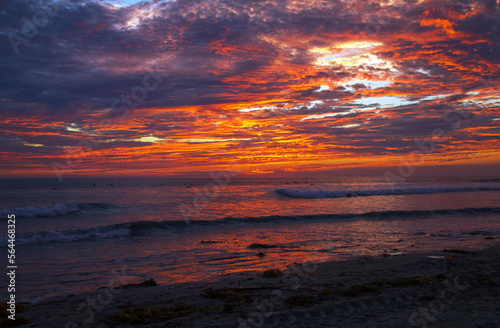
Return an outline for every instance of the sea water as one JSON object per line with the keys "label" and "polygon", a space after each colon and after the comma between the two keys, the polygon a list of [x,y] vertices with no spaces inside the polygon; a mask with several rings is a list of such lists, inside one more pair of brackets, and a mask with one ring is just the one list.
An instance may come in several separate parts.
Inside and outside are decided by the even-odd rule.
{"label": "sea water", "polygon": [[[162,284],[219,279],[229,274],[256,273],[269,268],[284,268],[295,262],[341,260],[354,255],[380,256],[384,254],[441,250],[447,248],[471,249],[487,247],[500,239],[500,178],[418,178],[398,183],[386,181],[383,177],[342,177],[286,179],[282,178],[243,179],[220,174],[201,179],[64,179],[61,184],[55,179],[33,179],[1,180],[0,203],[0,246],[7,262],[7,216],[14,214],[16,218],[17,299],[27,301],[35,301],[49,297],[94,290],[106,286],[118,272],[132,283],[151,278]],[[270,248],[250,248],[250,244],[266,244]],[[8,291],[2,290],[1,295],[6,298]],[[2,284],[8,281],[3,277]]]}

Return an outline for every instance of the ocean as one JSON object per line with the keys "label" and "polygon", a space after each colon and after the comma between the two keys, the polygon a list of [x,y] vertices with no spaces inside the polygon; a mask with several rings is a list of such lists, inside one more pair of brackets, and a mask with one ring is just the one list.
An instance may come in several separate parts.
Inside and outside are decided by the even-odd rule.
{"label": "ocean", "polygon": [[[125,281],[138,282],[151,278],[162,284],[216,280],[227,274],[252,273],[271,268],[283,269],[295,262],[341,260],[357,255],[380,255],[448,249],[470,249],[487,247],[500,239],[500,178],[417,178],[394,184],[388,183],[384,177],[343,177],[287,179],[283,178],[246,179],[213,174],[205,179],[65,179],[60,183],[55,179],[2,179],[0,192],[1,246],[7,264],[7,215],[16,215],[16,296],[19,301],[35,302],[51,297],[95,290],[113,283],[118,285],[117,272]],[[266,244],[268,248],[250,248],[250,244]],[[7,299],[7,289],[3,288],[0,294]],[[2,285],[7,286],[7,277],[3,275]]]}

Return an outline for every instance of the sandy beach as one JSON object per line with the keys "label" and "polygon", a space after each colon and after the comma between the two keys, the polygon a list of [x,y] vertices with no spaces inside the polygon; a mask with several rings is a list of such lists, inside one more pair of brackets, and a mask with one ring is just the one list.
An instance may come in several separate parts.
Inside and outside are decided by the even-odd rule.
{"label": "sandy beach", "polygon": [[[35,304],[18,305],[17,323],[21,323],[23,318],[28,321],[23,327],[278,327],[500,327],[500,244],[483,250],[441,250],[430,253],[405,253],[395,252],[374,257],[355,257],[348,261],[318,263],[314,261],[295,265],[283,271],[274,270],[225,275],[217,282],[202,282],[173,285],[156,285],[155,281],[132,282],[118,288],[105,286],[94,292],[55,298]],[[119,272],[110,284],[120,284]],[[128,279],[124,275],[122,283]]]}

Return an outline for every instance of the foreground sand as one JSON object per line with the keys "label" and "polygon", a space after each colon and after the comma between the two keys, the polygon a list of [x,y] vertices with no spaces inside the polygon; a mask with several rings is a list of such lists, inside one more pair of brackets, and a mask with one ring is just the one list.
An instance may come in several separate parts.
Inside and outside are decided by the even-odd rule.
{"label": "foreground sand", "polygon": [[217,283],[195,283],[160,286],[133,286],[118,288],[103,288],[92,293],[60,298],[28,306],[19,316],[26,318],[29,322],[21,327],[246,327],[500,327],[500,244],[485,250],[464,253],[456,252],[438,252],[423,254],[400,254],[376,257],[358,257],[349,261],[301,264],[288,269],[283,275],[275,277],[265,277],[250,273],[238,275],[227,275]]}

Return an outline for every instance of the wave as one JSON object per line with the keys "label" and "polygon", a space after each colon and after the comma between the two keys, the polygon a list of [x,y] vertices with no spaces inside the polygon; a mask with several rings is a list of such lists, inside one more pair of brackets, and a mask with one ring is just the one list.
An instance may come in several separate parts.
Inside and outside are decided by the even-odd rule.
{"label": "wave", "polygon": [[[130,235],[130,229],[126,227],[120,228],[112,225],[110,226],[95,227],[76,229],[72,229],[61,231],[51,231],[47,232],[45,231],[33,233],[28,233],[22,234],[16,237],[16,244],[19,245],[35,244],[57,242],[68,242],[92,239],[104,239]],[[2,245],[7,243],[6,241],[2,240]]]}
{"label": "wave", "polygon": [[47,217],[57,216],[71,213],[78,212],[80,209],[79,205],[75,202],[66,203],[56,204],[52,206],[30,207],[13,208],[0,211],[0,218],[6,218],[13,213],[17,218]]}
{"label": "wave", "polygon": [[500,191],[500,186],[470,186],[466,187],[423,187],[399,189],[383,189],[361,190],[334,190],[312,189],[293,189],[283,188],[275,190],[276,193],[284,196],[296,198],[327,198],[350,197],[372,196],[379,195],[399,195],[422,194],[447,193],[453,192],[476,191]]}
{"label": "wave", "polygon": [[87,203],[79,204],[75,202],[70,202],[68,203],[63,203],[57,204],[50,206],[28,207],[13,208],[0,211],[0,219],[6,219],[10,215],[14,214],[18,218],[50,217],[59,216],[67,214],[74,213],[81,211],[95,210],[104,209],[108,209],[118,207],[112,204],[102,203]]}
{"label": "wave", "polygon": [[[169,232],[177,230],[185,231],[191,227],[198,227],[202,226],[213,227],[224,225],[242,223],[255,223],[276,222],[325,220],[330,221],[352,219],[380,220],[397,219],[409,219],[421,217],[435,216],[500,214],[500,208],[489,208],[475,208],[432,210],[404,211],[385,211],[354,214],[325,214],[290,216],[276,216],[254,217],[235,218],[231,217],[215,220],[195,220],[187,221],[183,220],[169,221],[142,221],[122,223],[113,225],[74,229],[70,229],[61,231],[45,231],[30,233],[26,233],[16,236],[16,245],[23,245],[60,242],[66,242],[79,241],[93,239],[105,239],[117,237],[143,235],[153,233],[156,231],[167,231]],[[7,247],[7,237],[2,237],[0,243],[0,247]]]}

